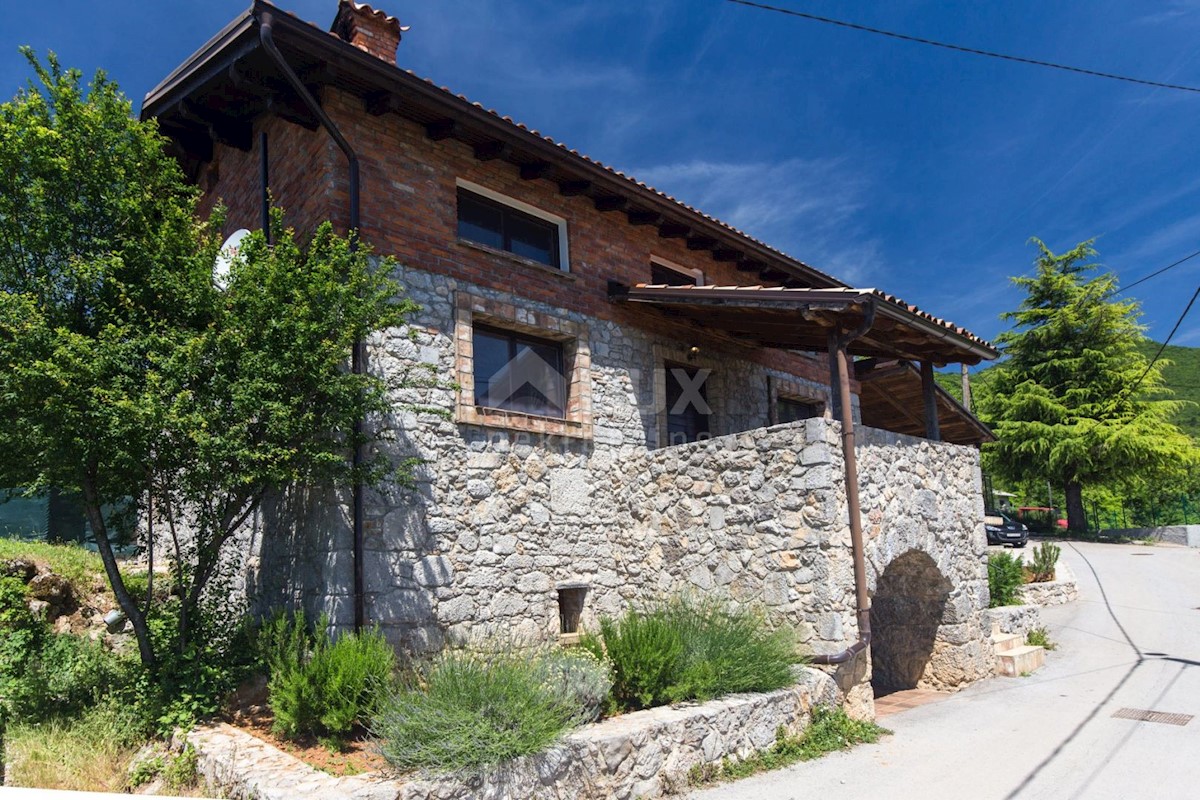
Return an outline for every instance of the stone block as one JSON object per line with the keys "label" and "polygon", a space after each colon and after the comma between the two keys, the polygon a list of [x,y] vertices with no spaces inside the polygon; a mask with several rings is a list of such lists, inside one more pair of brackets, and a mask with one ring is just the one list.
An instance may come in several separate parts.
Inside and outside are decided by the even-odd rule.
{"label": "stone block", "polygon": [[419,585],[432,587],[447,586],[453,582],[454,574],[453,564],[448,557],[440,556],[425,556],[416,563],[414,570],[414,578]]}

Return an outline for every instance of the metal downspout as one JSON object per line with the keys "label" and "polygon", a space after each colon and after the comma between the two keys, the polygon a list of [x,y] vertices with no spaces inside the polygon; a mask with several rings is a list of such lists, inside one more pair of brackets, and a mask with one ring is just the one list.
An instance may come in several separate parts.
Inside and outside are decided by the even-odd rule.
{"label": "metal downspout", "polygon": [[838,386],[842,434],[842,443],[849,522],[850,526],[856,597],[856,610],[859,635],[857,641],[840,653],[812,656],[810,663],[818,665],[837,665],[850,661],[869,646],[871,641],[870,600],[867,581],[862,530],[858,475],[849,373],[851,365],[847,352],[849,343],[865,334],[873,325],[875,314],[875,304],[872,300],[867,306],[863,323],[856,329],[837,338],[835,356],[838,372]]}
{"label": "metal downspout", "polygon": [[[265,9],[259,19],[260,40],[264,49],[280,70],[290,85],[343,152],[348,162],[349,198],[349,234],[351,252],[357,250],[357,236],[360,225],[359,163],[357,154],[281,54],[274,42],[272,32],[273,14]],[[359,443],[363,427],[362,418],[354,423],[353,434],[356,441],[352,461],[356,476],[352,490],[354,630],[361,630],[365,623],[364,594],[364,549],[363,524],[364,520],[363,487],[359,472],[364,460],[363,446]],[[356,375],[362,374],[365,362],[365,349],[362,341],[355,341],[352,351],[351,372]]]}

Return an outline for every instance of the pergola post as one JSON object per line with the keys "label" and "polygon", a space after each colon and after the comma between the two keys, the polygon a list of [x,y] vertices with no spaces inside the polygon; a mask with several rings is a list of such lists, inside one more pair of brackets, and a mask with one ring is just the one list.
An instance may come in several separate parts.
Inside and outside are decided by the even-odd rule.
{"label": "pergola post", "polygon": [[831,400],[830,409],[832,418],[838,421],[841,417],[841,398],[839,376],[839,360],[837,356],[837,350],[839,346],[839,337],[837,333],[831,330],[828,336],[828,344],[830,395]]}
{"label": "pergola post", "polygon": [[932,441],[941,441],[933,368],[933,364],[929,361],[921,361],[920,370],[924,408],[926,438]]}

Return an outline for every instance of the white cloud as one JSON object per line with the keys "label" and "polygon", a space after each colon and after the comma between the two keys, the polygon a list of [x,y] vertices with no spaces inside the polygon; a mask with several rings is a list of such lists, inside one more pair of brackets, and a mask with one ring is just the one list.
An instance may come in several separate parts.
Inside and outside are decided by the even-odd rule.
{"label": "white cloud", "polygon": [[774,162],[724,162],[703,159],[631,169],[631,175],[813,266],[851,284],[862,285],[881,278],[882,247],[879,239],[865,231],[859,216],[866,203],[870,182],[845,159],[810,159],[792,158]]}

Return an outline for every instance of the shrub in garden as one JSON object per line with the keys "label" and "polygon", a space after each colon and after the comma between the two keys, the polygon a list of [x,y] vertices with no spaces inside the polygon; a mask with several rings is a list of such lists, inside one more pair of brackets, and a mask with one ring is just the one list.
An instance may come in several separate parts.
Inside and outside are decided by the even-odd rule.
{"label": "shrub in garden", "polygon": [[988,562],[988,583],[990,595],[989,607],[997,607],[1016,604],[1016,591],[1023,583],[1023,566],[1021,560],[1006,552],[997,552],[989,555]]}
{"label": "shrub in garden", "polygon": [[685,651],[684,630],[676,616],[669,613],[665,606],[641,611],[631,608],[619,619],[604,617],[600,619],[598,635],[587,631],[581,638],[581,645],[599,658],[605,658],[610,666],[613,682],[612,695],[614,703],[621,709],[647,708],[672,702],[669,690],[682,670]]}
{"label": "shrub in garden", "polygon": [[314,632],[309,632],[302,611],[291,618],[277,617],[265,625],[259,637],[263,660],[268,669],[268,704],[274,714],[276,730],[290,739],[308,734],[339,740],[349,734],[355,725],[369,721],[377,709],[379,700],[391,684],[395,663],[395,652],[378,630],[343,634],[333,641],[327,633],[328,621],[323,615],[318,621]]}
{"label": "shrub in garden", "polygon": [[1044,542],[1035,548],[1032,553],[1032,560],[1029,567],[1033,582],[1042,582],[1053,581],[1055,576],[1055,568],[1062,549],[1056,544],[1049,542]]}
{"label": "shrub in garden", "polygon": [[1057,644],[1050,639],[1048,629],[1042,625],[1031,629],[1027,632],[1026,639],[1026,645],[1043,647],[1045,650],[1050,651],[1057,649]]}
{"label": "shrub in garden", "polygon": [[737,607],[718,600],[697,601],[683,596],[642,610],[630,609],[620,619],[602,618],[598,634],[585,634],[582,645],[609,662],[613,675],[613,698],[618,707],[625,709],[645,708],[685,700],[706,700],[729,693],[776,690],[794,682],[792,667],[797,660],[790,630],[771,630],[764,614],[759,610]]}
{"label": "shrub in garden", "polygon": [[441,771],[476,770],[546,749],[568,729],[594,718],[599,690],[606,680],[604,668],[595,660],[509,646],[486,652],[456,650],[443,652],[420,671],[411,684],[386,700],[372,730],[381,738],[381,752],[391,765],[400,770],[423,768]]}
{"label": "shrub in garden", "polygon": [[599,718],[609,702],[613,682],[607,666],[592,653],[581,648],[548,650],[536,663],[536,669],[544,686],[557,695],[569,698],[579,708],[582,722],[591,722]]}

